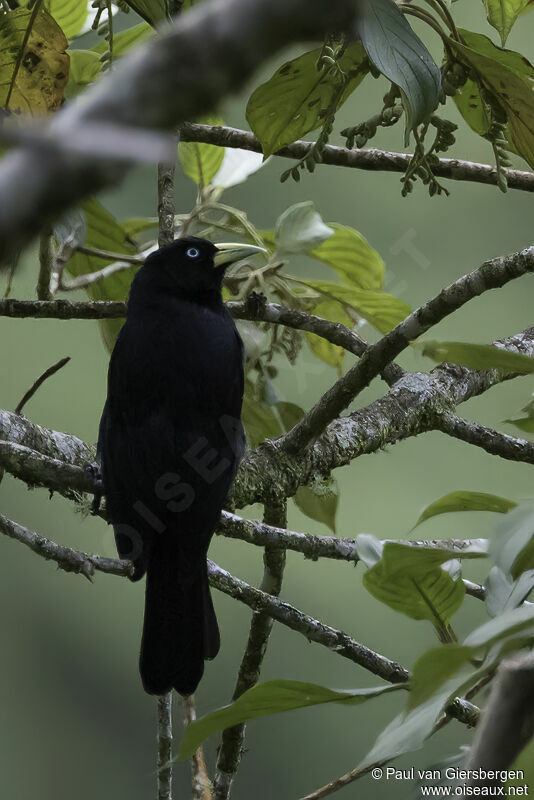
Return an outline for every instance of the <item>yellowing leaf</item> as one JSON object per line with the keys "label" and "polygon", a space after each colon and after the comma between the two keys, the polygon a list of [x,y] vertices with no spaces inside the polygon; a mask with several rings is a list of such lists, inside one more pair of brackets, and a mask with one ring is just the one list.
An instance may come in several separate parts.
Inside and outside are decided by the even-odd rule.
{"label": "yellowing leaf", "polygon": [[25,9],[19,8],[0,17],[0,106],[6,106],[10,109],[33,114],[45,114],[57,111],[62,104],[69,71],[69,55],[65,52],[68,42],[62,30],[46,10],[42,9],[36,14]]}
{"label": "yellowing leaf", "polygon": [[[281,66],[271,79],[256,89],[248,101],[246,116],[252,130],[261,141],[264,154],[268,156],[321,125],[326,110],[333,100],[339,88],[339,81],[323,70],[318,71],[316,64],[322,50],[315,49]],[[338,63],[348,78],[338,106],[341,106],[368,73],[368,60],[360,42],[349,44]]]}

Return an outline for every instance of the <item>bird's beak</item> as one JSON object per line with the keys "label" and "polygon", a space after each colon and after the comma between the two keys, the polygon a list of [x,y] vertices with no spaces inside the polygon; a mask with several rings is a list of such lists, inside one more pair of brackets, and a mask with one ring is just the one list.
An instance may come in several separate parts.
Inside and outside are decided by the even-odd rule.
{"label": "bird's beak", "polygon": [[214,257],[214,264],[216,268],[226,267],[234,263],[261,253],[266,253],[265,248],[252,245],[247,245],[240,243],[216,243],[217,251]]}

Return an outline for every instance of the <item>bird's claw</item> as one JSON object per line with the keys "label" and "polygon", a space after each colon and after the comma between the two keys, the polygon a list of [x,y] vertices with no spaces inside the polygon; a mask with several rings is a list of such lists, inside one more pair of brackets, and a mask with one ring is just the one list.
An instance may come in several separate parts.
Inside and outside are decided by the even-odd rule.
{"label": "bird's claw", "polygon": [[86,462],[83,466],[84,471],[93,483],[94,493],[94,498],[90,509],[92,515],[97,515],[99,512],[102,498],[104,494],[104,487],[102,471],[99,462]]}

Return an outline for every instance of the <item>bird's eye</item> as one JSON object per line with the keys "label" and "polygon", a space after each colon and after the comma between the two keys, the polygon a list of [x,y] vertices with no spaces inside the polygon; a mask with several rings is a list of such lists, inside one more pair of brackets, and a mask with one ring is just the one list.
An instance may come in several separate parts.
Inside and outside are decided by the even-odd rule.
{"label": "bird's eye", "polygon": [[189,258],[195,259],[196,258],[200,255],[200,251],[196,248],[194,247],[190,247],[192,248],[187,249],[186,254]]}

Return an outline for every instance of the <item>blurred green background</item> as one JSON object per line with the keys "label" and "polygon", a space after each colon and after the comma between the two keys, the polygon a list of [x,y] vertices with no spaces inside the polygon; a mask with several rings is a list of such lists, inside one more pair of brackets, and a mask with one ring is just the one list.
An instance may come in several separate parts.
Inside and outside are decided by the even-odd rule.
{"label": "blurred green background", "polygon": [[[93,583],[60,571],[15,542],[3,538],[0,571],[2,654],[0,662],[0,797],[92,800],[110,798],[145,799],[155,794],[155,701],[142,692],[137,667],[144,586],[99,574]],[[399,176],[322,166],[298,184],[278,182],[286,161],[272,159],[265,169],[225,195],[227,201],[244,209],[259,228],[269,228],[290,203],[312,199],[325,220],[349,224],[362,232],[387,261],[387,289],[415,307],[485,260],[532,244],[533,197],[513,190],[503,196],[495,187],[448,182],[452,197],[430,199],[419,183],[410,199],[401,200]],[[459,489],[486,491],[517,499],[533,496],[531,466],[503,461],[434,432],[402,443],[336,472],[341,492],[337,531],[342,537],[367,532],[382,538],[406,537],[421,508],[445,493]],[[232,796],[238,799],[298,798],[355,766],[405,699],[389,695],[359,708],[325,706],[254,721],[247,728],[247,748]],[[45,368],[67,354],[73,360],[41,389],[24,411],[32,421],[94,441],[104,397],[108,356],[94,321],[0,320],[1,407],[12,410],[26,389]],[[407,667],[436,640],[430,625],[405,618],[373,600],[361,586],[361,569],[339,562],[312,562],[290,553],[281,597]],[[56,541],[91,552],[114,555],[112,533],[101,520],[82,517],[69,502],[6,477],[1,484],[2,513]],[[434,329],[429,337],[484,342],[521,331],[532,324],[532,277],[526,277],[472,302]],[[377,685],[380,681],[356,666],[275,623],[261,678],[290,678],[321,683],[336,688]],[[222,633],[222,652],[208,666],[196,698],[200,715],[229,702],[251,617],[247,608],[215,592],[215,602]],[[460,414],[513,434],[503,420],[517,414],[534,389],[532,377],[509,382],[460,408]],[[308,408],[335,379],[335,372],[305,354],[296,370],[282,364],[276,388],[280,397]],[[156,213],[155,166],[133,170],[121,186],[100,199],[119,219]],[[430,538],[489,536],[497,521],[489,514],[458,514],[431,520],[416,535]],[[261,551],[241,542],[214,540],[210,554],[222,566],[257,585],[262,573]],[[420,752],[398,760],[399,767],[426,766],[456,751],[472,734],[453,721]],[[336,132],[369,116],[379,108],[384,86],[368,77],[336,119]],[[374,799],[411,796],[411,782],[375,782],[368,776],[341,794]],[[256,75],[244,92],[220,108],[227,123],[245,128],[244,111],[247,95],[283,61],[280,56]],[[484,162],[491,160],[491,147],[461,125],[453,155]],[[26,253],[14,281],[12,297],[34,298],[38,259],[32,251]],[[486,23],[481,2],[453,6],[460,25],[498,37]],[[453,622],[460,638],[485,618],[484,605],[469,597]],[[520,18],[507,44],[532,58],[533,14]],[[195,186],[177,170],[177,211],[187,211],[194,201]],[[325,535],[326,528],[306,518],[290,503],[289,527]],[[304,258],[291,265],[292,272],[329,278],[324,268]],[[401,150],[400,130],[380,131],[373,145]],[[189,764],[175,769],[176,797],[189,797]],[[409,371],[428,370],[432,364],[410,351],[399,360]],[[357,400],[364,405],[385,390],[378,381]],[[484,564],[467,563],[466,576],[483,579]],[[181,736],[181,708],[175,701],[175,734]],[[205,751],[212,767],[217,742],[210,740]],[[419,25],[418,30],[437,55],[436,43]],[[401,245],[407,235],[418,255]],[[243,512],[259,517],[260,507]]]}

